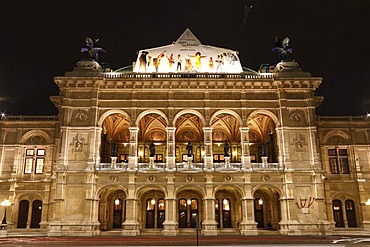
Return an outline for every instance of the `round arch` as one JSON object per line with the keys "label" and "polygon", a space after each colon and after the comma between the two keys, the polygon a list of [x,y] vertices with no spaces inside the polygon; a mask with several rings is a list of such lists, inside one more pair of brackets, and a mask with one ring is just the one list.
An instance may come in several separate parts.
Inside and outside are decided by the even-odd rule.
{"label": "round arch", "polygon": [[276,126],[279,126],[280,124],[278,119],[276,115],[270,111],[268,110],[257,110],[253,111],[249,114],[247,118],[247,122],[254,116],[258,115],[260,114],[265,115],[271,118],[274,122]]}
{"label": "round arch", "polygon": [[50,137],[45,131],[41,130],[31,130],[27,132],[21,137],[20,142],[22,144],[26,143],[26,141],[30,138],[34,136],[41,136],[46,142],[47,143],[51,143],[51,139]]}
{"label": "round arch", "polygon": [[135,193],[135,197],[140,199],[143,195],[154,190],[154,191],[158,191],[162,192],[165,196],[166,198],[167,196],[167,191],[164,186],[155,185],[151,186],[150,187],[146,185],[143,185],[136,189]]}
{"label": "round arch", "polygon": [[240,126],[242,126],[242,120],[238,113],[234,112],[236,111],[225,109],[221,109],[223,110],[220,110],[212,114],[212,116],[211,116],[209,124],[212,123],[212,122],[217,115],[222,114],[228,114],[234,116],[238,121]]}
{"label": "round arch", "polygon": [[130,120],[130,125],[131,123],[131,118],[126,112],[121,110],[116,110],[117,109],[113,110],[109,110],[102,114],[98,122],[98,126],[100,126],[101,127],[105,119],[106,118],[110,115],[117,114],[121,114],[125,116]]}
{"label": "round arch", "polygon": [[226,190],[232,193],[234,192],[237,193],[236,197],[240,196],[241,198],[245,197],[245,193],[241,187],[239,186],[222,185],[221,185],[214,187],[213,196],[215,196],[217,192],[222,190]]}
{"label": "round arch", "polygon": [[113,186],[111,185],[107,185],[102,187],[101,187],[97,189],[96,196],[96,198],[100,198],[99,197],[104,191],[105,190],[110,192],[108,194],[118,190],[122,190],[127,196],[128,194],[128,190],[125,186],[117,185]]}
{"label": "round arch", "polygon": [[253,187],[251,191],[251,195],[253,196],[256,192],[256,191],[260,190],[262,191],[266,191],[266,189],[272,189],[276,190],[279,194],[281,196],[283,195],[282,190],[278,187],[274,185],[257,185]]}
{"label": "round arch", "polygon": [[167,126],[169,123],[168,119],[166,115],[166,113],[165,115],[162,111],[158,110],[146,110],[142,112],[137,116],[135,123],[136,128],[138,126],[140,121],[145,115],[152,114],[157,114],[161,116],[165,119]]}
{"label": "round arch", "polygon": [[185,191],[193,191],[197,193],[199,193],[199,195],[203,198],[205,197],[205,193],[206,194],[204,189],[200,186],[194,186],[185,185],[181,186],[176,189],[174,193],[176,196],[180,194]]}
{"label": "round arch", "polygon": [[172,126],[176,126],[176,122],[178,118],[182,115],[189,113],[193,114],[199,117],[205,126],[205,124],[206,124],[204,116],[199,112],[198,111],[189,109],[190,110],[183,110],[177,113],[174,117],[172,122]]}
{"label": "round arch", "polygon": [[340,130],[332,130],[328,132],[324,135],[323,140],[324,143],[327,143],[331,137],[336,136],[338,136],[344,139],[345,140],[350,140],[350,136],[345,132]]}

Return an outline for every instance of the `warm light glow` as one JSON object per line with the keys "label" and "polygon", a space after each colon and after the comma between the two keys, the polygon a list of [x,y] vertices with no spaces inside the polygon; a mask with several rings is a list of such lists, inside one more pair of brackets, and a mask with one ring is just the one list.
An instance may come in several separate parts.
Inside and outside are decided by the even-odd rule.
{"label": "warm light glow", "polygon": [[338,206],[334,206],[333,209],[336,210],[340,210],[340,207]]}
{"label": "warm light glow", "polygon": [[258,202],[260,204],[258,205],[263,205],[263,201],[261,197]]}
{"label": "warm light glow", "polygon": [[190,205],[191,205],[191,201],[190,197],[187,201],[187,204]]}
{"label": "warm light glow", "polygon": [[119,199],[117,199],[119,198],[115,199],[114,203],[116,204],[114,205],[119,205],[120,203]]}
{"label": "warm light glow", "polygon": [[7,207],[11,205],[10,201],[7,199],[4,200],[4,201],[0,203],[1,205],[2,206]]}
{"label": "warm light glow", "polygon": [[370,206],[370,199],[368,199],[365,203],[365,205]]}
{"label": "warm light glow", "polygon": [[143,151],[140,151],[138,152],[139,156],[143,156]]}
{"label": "warm light glow", "polygon": [[154,205],[155,205],[155,199],[153,197],[151,200],[151,204]]}

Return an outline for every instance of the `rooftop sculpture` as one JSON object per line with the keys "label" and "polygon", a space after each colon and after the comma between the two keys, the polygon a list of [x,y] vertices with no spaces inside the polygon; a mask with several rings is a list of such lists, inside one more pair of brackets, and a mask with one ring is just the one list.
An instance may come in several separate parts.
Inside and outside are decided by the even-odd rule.
{"label": "rooftop sculpture", "polygon": [[81,52],[85,52],[87,53],[89,58],[94,60],[99,63],[99,52],[106,52],[103,48],[97,47],[95,47],[95,44],[100,40],[98,39],[94,39],[94,40],[89,37],[86,37],[85,40],[86,47],[82,47],[81,50]]}
{"label": "rooftop sculpture", "polygon": [[278,39],[276,36],[275,41],[275,46],[272,50],[273,52],[276,51],[278,52],[277,58],[277,62],[279,62],[282,60],[286,60],[289,58],[289,54],[291,54],[293,50],[293,49],[289,47],[289,45],[290,39],[287,37],[283,39]]}

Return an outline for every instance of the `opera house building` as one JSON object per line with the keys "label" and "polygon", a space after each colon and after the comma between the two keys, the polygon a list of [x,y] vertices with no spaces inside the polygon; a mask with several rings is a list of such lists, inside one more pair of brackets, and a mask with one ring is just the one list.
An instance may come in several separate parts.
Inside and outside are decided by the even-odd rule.
{"label": "opera house building", "polygon": [[0,119],[0,216],[2,220],[0,236],[94,236],[107,234],[126,236],[152,235],[175,236],[194,234],[198,231],[202,236],[275,234],[280,235],[329,235],[342,234],[370,235],[370,118],[366,116],[317,116],[316,109],[325,98],[315,94],[323,79],[304,71],[295,60],[282,60],[277,64],[255,70],[241,66],[238,51],[202,44],[188,28],[175,42],[164,46],[139,50],[133,65],[114,70],[106,69],[94,59],[83,59],[62,76],[53,77],[59,89],[59,95],[49,97],[59,112],[57,116],[7,116]]}

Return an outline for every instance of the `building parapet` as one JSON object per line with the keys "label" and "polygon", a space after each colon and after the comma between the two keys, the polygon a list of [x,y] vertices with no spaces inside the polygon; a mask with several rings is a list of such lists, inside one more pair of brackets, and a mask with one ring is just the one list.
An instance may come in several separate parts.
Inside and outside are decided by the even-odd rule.
{"label": "building parapet", "polygon": [[10,116],[2,117],[0,120],[3,121],[58,121],[58,117],[56,116],[24,116],[20,115],[18,116]]}
{"label": "building parapet", "polygon": [[360,115],[362,116],[317,116],[317,120],[320,121],[367,121],[365,120],[369,121],[370,119],[370,117],[369,117],[365,115]]}

